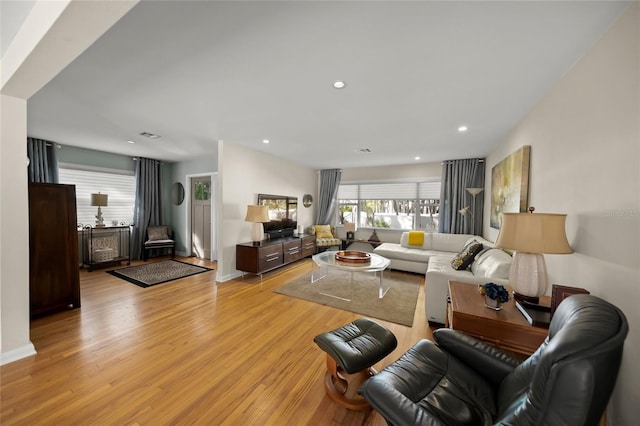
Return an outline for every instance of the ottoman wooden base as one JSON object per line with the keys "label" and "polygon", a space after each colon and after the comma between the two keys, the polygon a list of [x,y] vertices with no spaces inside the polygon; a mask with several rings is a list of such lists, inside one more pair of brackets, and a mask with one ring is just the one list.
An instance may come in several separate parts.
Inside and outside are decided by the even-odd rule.
{"label": "ottoman wooden base", "polygon": [[337,365],[335,361],[331,356],[327,355],[327,371],[325,377],[325,389],[329,397],[338,404],[348,409],[358,411],[370,409],[369,403],[358,394],[358,390],[362,383],[368,379],[376,373],[371,367],[352,374],[349,374]]}

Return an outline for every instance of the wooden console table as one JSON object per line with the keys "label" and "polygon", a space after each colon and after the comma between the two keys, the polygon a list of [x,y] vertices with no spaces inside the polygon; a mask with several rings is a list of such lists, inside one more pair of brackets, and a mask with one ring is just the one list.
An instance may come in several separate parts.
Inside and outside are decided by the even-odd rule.
{"label": "wooden console table", "polygon": [[[527,356],[533,353],[545,339],[548,333],[548,329],[530,325],[515,306],[513,298],[503,304],[501,310],[495,311],[484,306],[484,297],[479,291],[477,285],[465,283],[450,281],[449,288],[450,302],[447,307],[447,326],[453,329],[458,330],[507,351]],[[544,296],[540,298],[542,304],[550,305],[550,300],[549,296]]]}
{"label": "wooden console table", "polygon": [[240,271],[261,275],[265,272],[269,271],[314,254],[316,250],[316,240],[314,235],[300,235],[298,236],[284,237],[271,240],[265,240],[258,242],[249,242],[236,245],[236,269]]}

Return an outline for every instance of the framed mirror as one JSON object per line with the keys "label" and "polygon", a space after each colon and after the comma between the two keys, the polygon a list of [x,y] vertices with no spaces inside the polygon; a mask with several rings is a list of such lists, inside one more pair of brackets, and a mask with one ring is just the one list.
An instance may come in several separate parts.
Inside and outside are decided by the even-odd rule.
{"label": "framed mirror", "polygon": [[303,197],[303,206],[306,208],[310,207],[312,205],[313,199],[311,195],[309,194],[305,194]]}
{"label": "framed mirror", "polygon": [[173,204],[176,205],[180,205],[183,203],[185,195],[185,191],[183,185],[179,182],[175,182],[172,186],[171,195],[171,199]]}

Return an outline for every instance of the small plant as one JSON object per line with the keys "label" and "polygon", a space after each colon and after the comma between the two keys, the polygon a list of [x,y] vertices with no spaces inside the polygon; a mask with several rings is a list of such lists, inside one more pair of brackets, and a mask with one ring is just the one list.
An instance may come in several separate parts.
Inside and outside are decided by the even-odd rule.
{"label": "small plant", "polygon": [[491,299],[496,300],[496,299],[501,303],[506,303],[509,299],[509,295],[507,290],[502,285],[498,285],[494,283],[487,283],[480,286],[480,292],[485,295]]}

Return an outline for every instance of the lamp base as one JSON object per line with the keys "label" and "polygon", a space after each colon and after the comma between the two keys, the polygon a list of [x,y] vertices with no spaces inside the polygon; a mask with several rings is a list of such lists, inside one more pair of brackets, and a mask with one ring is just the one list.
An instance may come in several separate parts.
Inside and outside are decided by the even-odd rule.
{"label": "lamp base", "polygon": [[264,234],[264,229],[263,224],[258,222],[254,222],[252,225],[252,231],[251,235],[253,243],[254,242],[259,242],[263,240]]}
{"label": "lamp base", "polygon": [[100,206],[98,206],[98,208],[97,215],[95,215],[96,219],[96,222],[95,227],[101,228],[99,227],[105,227],[105,225],[103,219],[102,211]]}
{"label": "lamp base", "polygon": [[509,282],[514,291],[514,299],[534,303],[538,303],[540,296],[545,294],[547,286],[547,280],[546,267],[543,255],[539,254],[516,252],[513,256],[512,264],[509,275]]}
{"label": "lamp base", "polygon": [[537,296],[529,296],[521,294],[516,291],[513,291],[513,296],[514,300],[521,302],[524,302],[532,304],[539,304],[539,297]]}

